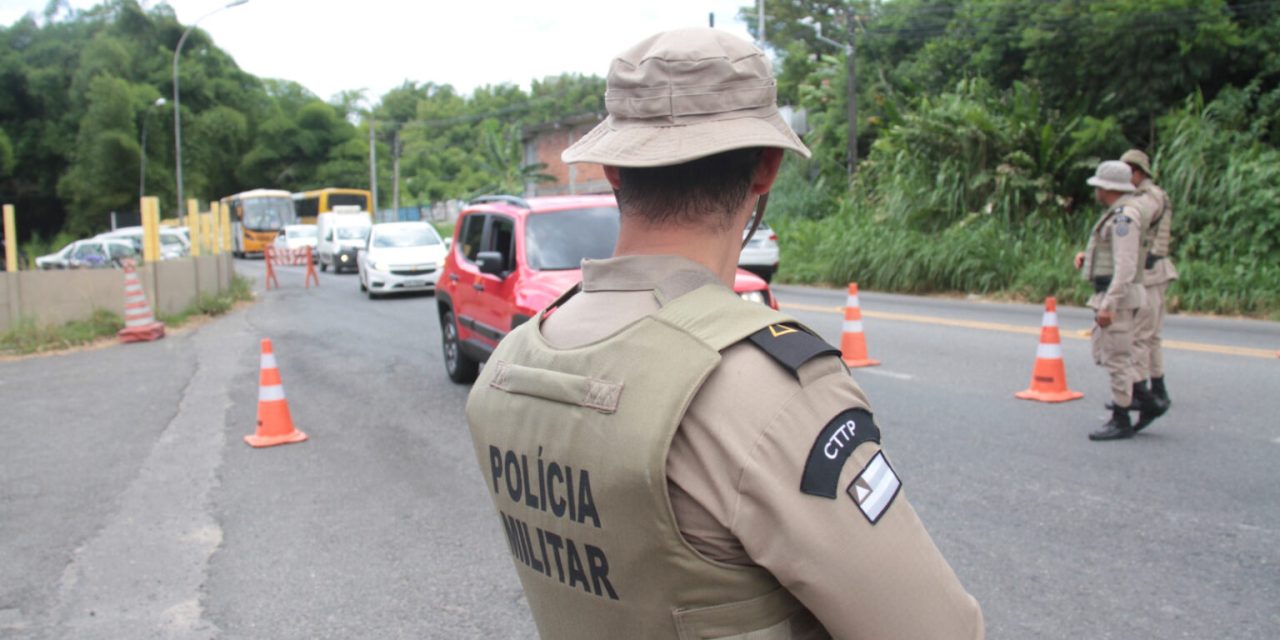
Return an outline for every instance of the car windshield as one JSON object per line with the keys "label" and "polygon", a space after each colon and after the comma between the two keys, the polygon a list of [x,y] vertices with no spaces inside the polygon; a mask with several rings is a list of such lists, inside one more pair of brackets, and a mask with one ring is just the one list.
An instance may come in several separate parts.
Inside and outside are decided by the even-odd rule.
{"label": "car windshield", "polygon": [[579,269],[583,259],[603,259],[611,256],[616,245],[619,226],[619,210],[615,207],[598,207],[593,208],[569,210],[532,215],[528,218],[526,236],[527,259],[530,267],[536,270],[556,270]]}
{"label": "car windshield", "polygon": [[184,246],[184,243],[178,234],[161,234],[160,237],[161,243],[167,245],[172,245],[180,247]]}
{"label": "car windshield", "polygon": [[300,226],[298,227],[289,227],[286,231],[287,236],[291,238],[315,238],[317,235],[317,229],[313,226]]}
{"label": "car windshield", "polygon": [[355,239],[360,240],[365,239],[368,235],[370,227],[366,226],[345,226],[335,228],[335,237],[340,240]]}
{"label": "car windshield", "polygon": [[279,230],[289,223],[294,221],[294,212],[292,199],[287,198],[253,198],[243,200],[241,204],[243,208],[243,225],[250,230]]}
{"label": "car windshield", "polygon": [[377,230],[373,239],[373,246],[379,248],[409,247],[437,245],[441,243],[440,239],[428,225],[417,226],[395,227]]}

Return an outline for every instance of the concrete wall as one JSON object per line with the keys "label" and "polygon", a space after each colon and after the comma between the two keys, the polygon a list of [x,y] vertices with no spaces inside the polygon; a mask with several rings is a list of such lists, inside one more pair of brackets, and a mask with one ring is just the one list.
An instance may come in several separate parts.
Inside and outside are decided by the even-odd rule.
{"label": "concrete wall", "polygon": [[[60,324],[89,317],[94,309],[102,308],[123,316],[124,302],[124,271],[117,269],[82,269],[77,270],[23,271],[15,273],[0,273],[0,333],[8,331],[23,318],[30,318],[41,324]],[[232,272],[231,255],[193,257],[164,261],[139,267],[138,273],[154,313],[179,313],[196,300],[200,294],[215,294],[230,287]]]}

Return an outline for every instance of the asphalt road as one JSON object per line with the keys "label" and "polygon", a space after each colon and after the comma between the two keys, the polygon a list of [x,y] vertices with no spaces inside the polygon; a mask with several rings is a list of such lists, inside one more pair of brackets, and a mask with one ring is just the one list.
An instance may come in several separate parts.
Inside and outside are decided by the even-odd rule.
{"label": "asphalt road", "polygon": [[[300,271],[284,268],[279,291],[260,292],[258,303],[204,326],[159,341],[0,364],[0,631],[2,638],[525,638],[534,634],[509,557],[472,453],[462,413],[468,389],[451,384],[443,372],[432,296],[366,300],[352,275],[321,274],[321,287],[304,290]],[[1176,316],[1168,322],[1167,376],[1174,405],[1170,413],[1133,441],[1093,444],[1084,435],[1105,419],[1106,382],[1078,332],[1090,324],[1084,310],[1062,309],[1068,380],[1086,398],[1057,406],[1015,400],[1011,394],[1026,387],[1035,355],[1040,307],[862,293],[869,351],[884,364],[853,373],[872,399],[888,452],[916,508],[966,586],[983,604],[990,638],[1280,638],[1280,358],[1280,324]],[[254,451],[240,440],[254,429],[259,339],[272,338],[295,423],[312,438],[305,443]],[[779,286],[783,309],[838,342],[844,292]],[[240,261],[241,271],[260,277],[261,262]]]}

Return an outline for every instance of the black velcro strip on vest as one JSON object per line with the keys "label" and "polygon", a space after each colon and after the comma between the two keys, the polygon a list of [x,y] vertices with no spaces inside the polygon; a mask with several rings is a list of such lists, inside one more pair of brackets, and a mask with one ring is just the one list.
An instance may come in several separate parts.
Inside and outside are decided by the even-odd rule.
{"label": "black velcro strip on vest", "polygon": [[794,374],[807,362],[819,356],[829,354],[840,355],[840,351],[818,337],[791,323],[771,325],[751,335],[749,340]]}
{"label": "black velcro strip on vest", "polygon": [[843,411],[832,419],[819,434],[812,447],[805,466],[801,484],[801,491],[807,494],[833,499],[837,497],[840,474],[848,458],[857,447],[866,442],[880,442],[880,433],[871,413],[863,409],[856,408]]}

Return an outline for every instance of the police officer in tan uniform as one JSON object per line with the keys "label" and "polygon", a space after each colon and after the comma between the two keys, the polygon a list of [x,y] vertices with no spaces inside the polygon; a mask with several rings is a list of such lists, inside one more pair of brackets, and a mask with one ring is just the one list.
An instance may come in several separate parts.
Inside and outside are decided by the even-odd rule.
{"label": "police officer in tan uniform", "polygon": [[1169,255],[1170,233],[1173,214],[1170,200],[1166,192],[1153,182],[1153,174],[1147,154],[1137,149],[1132,149],[1121,155],[1121,161],[1129,165],[1133,173],[1132,181],[1138,206],[1143,216],[1142,224],[1145,250],[1143,282],[1146,294],[1146,303],[1136,316],[1134,351],[1135,366],[1142,385],[1150,381],[1150,389],[1155,400],[1155,406],[1140,413],[1139,420],[1134,426],[1135,431],[1140,431],[1169,409],[1170,403],[1164,380],[1161,330],[1163,325],[1165,292],[1170,282],[1179,276]]}
{"label": "police officer in tan uniform", "polygon": [[1106,369],[1110,377],[1112,396],[1112,417],[1101,429],[1089,434],[1091,440],[1109,440],[1133,437],[1134,431],[1129,413],[1135,400],[1143,407],[1149,407],[1152,401],[1149,391],[1139,385],[1139,379],[1133,359],[1133,349],[1135,316],[1145,301],[1140,263],[1142,244],[1141,214],[1133,197],[1132,172],[1124,162],[1107,161],[1100,164],[1088,184],[1095,187],[1095,196],[1105,211],[1092,229],[1086,250],[1076,255],[1075,265],[1085,279],[1092,284],[1095,292],[1087,304],[1095,311],[1095,326],[1092,332],[1092,345],[1095,362]]}
{"label": "police officer in tan uniform", "polygon": [[619,199],[621,226],[614,258],[584,262],[581,284],[502,340],[475,384],[466,408],[477,457],[540,635],[546,638],[729,638],[771,640],[800,638],[967,639],[984,637],[982,612],[937,549],[907,499],[868,402],[833,348],[793,319],[758,303],[741,300],[732,289],[744,229],[761,216],[785,150],[810,154],[778,114],[770,61],[753,45],[722,31],[700,28],[658,33],[618,55],[607,74],[607,120],[564,153],[566,162],[600,162]]}

